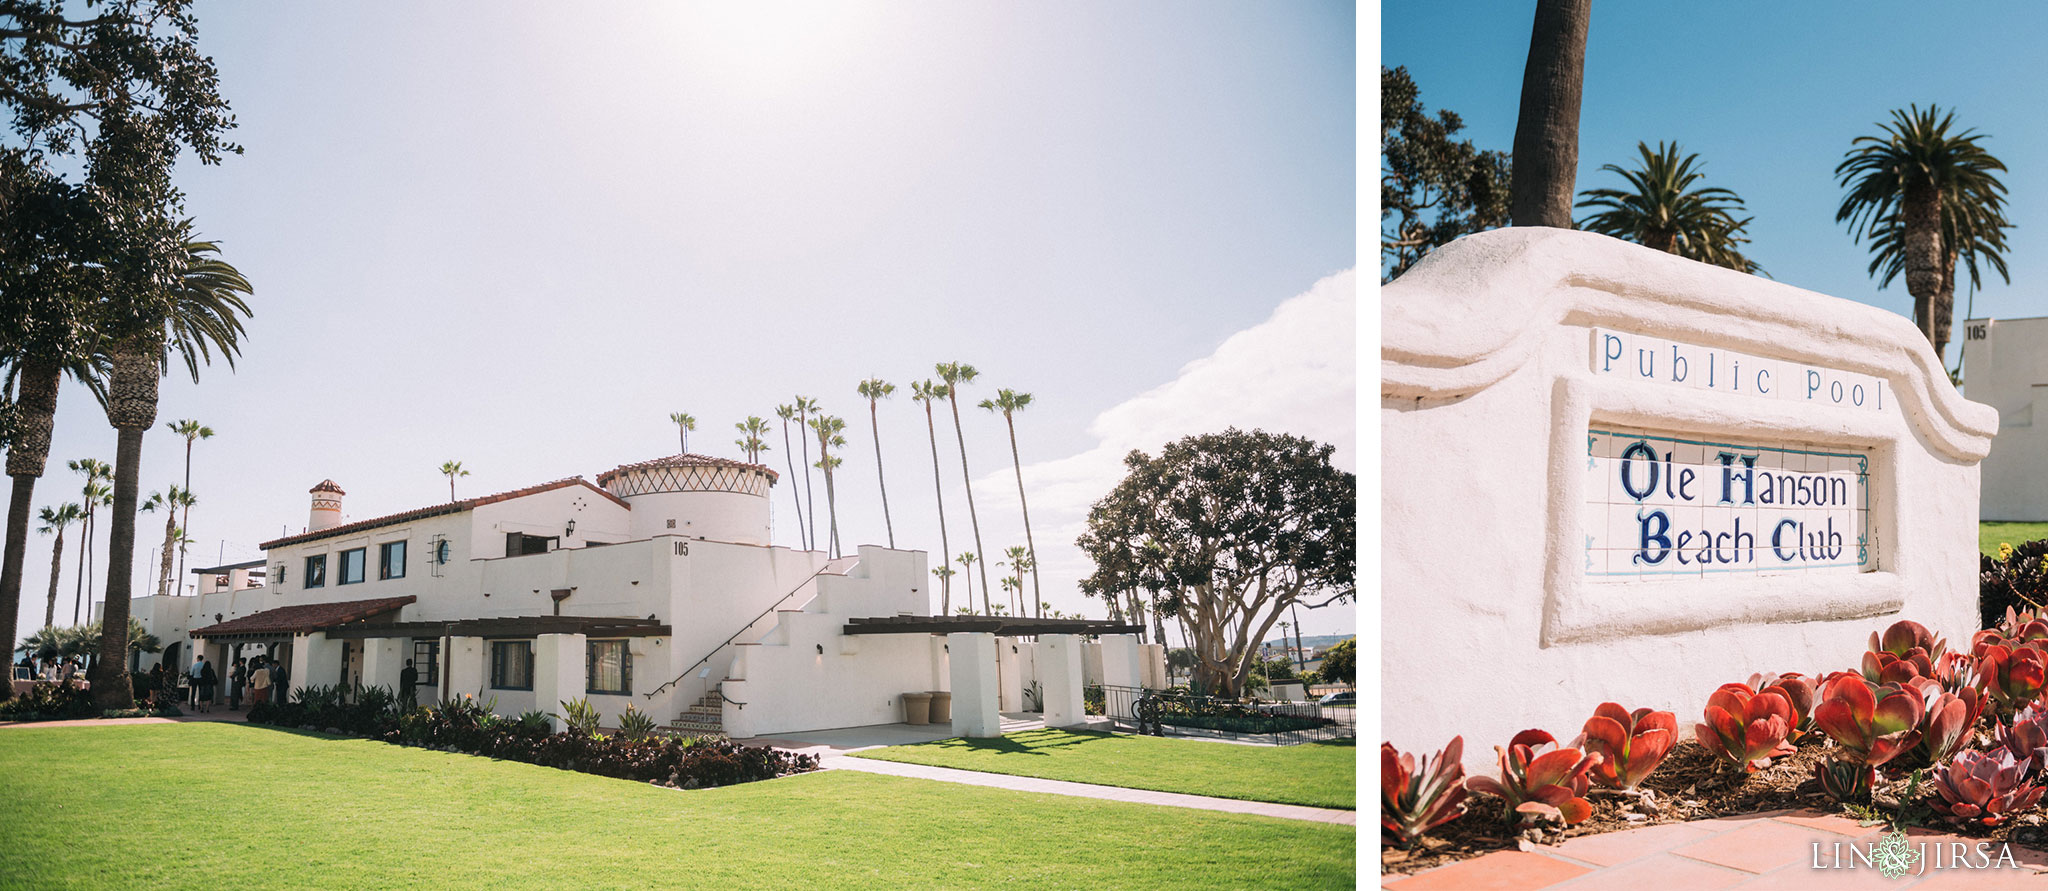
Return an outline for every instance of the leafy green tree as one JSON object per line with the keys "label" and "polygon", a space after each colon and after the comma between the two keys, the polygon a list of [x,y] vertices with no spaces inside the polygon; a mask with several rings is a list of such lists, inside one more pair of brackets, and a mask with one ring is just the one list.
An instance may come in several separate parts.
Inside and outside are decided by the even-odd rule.
{"label": "leafy green tree", "polygon": [[1577,206],[1601,210],[1579,222],[1579,227],[1691,259],[1759,275],[1762,269],[1737,248],[1749,240],[1740,235],[1752,218],[1736,219],[1734,214],[1744,209],[1743,200],[1729,189],[1694,187],[1704,175],[1695,168],[1697,153],[1680,158],[1678,144],[1661,142],[1654,152],[1640,141],[1641,166],[1630,170],[1610,163],[1600,169],[1620,175],[1630,186],[1626,189],[1589,189]]}
{"label": "leafy green tree", "polygon": [[859,383],[856,391],[870,402],[871,428],[877,460],[877,473],[885,519],[885,527],[890,548],[894,549],[893,524],[889,510],[879,437],[877,405],[879,400],[890,397],[895,390],[895,386],[878,378],[870,378]]}
{"label": "leafy green tree", "polygon": [[[1953,319],[1953,266],[1956,256],[1969,253],[1973,273],[1979,254],[1998,255],[2003,249],[2005,187],[1996,174],[2008,168],[1979,144],[1986,136],[1973,129],[1952,133],[1953,110],[1944,116],[1936,104],[1923,111],[1915,104],[1907,110],[1893,110],[1890,124],[1879,124],[1883,136],[1858,136],[1834,173],[1847,192],[1836,214],[1858,241],[1869,238],[1877,255],[1871,272],[1897,265],[1884,276],[1886,283],[1901,270],[1914,301],[1914,321],[1941,357],[1947,344]],[[1994,265],[2003,273],[2002,256]]]}
{"label": "leafy green tree", "polygon": [[1356,679],[1356,637],[1341,642],[1329,648],[1324,652],[1322,666],[1319,671],[1323,683],[1336,683],[1355,685]]}
{"label": "leafy green tree", "polygon": [[1265,640],[1286,609],[1299,600],[1311,608],[1355,597],[1356,479],[1329,464],[1334,447],[1293,436],[1231,428],[1221,433],[1187,437],[1165,447],[1156,459],[1136,450],[1124,459],[1129,475],[1089,511],[1088,530],[1077,542],[1095,563],[1095,571],[1080,583],[1085,595],[1101,597],[1132,589],[1149,592],[1155,613],[1181,617],[1197,654],[1196,679],[1205,687],[1229,696],[1241,691],[1257,656],[1257,642]]}
{"label": "leafy green tree", "polygon": [[[932,407],[934,401],[947,398],[950,391],[948,385],[927,379],[912,383],[913,400],[922,403],[926,412],[934,472],[935,493],[941,536],[941,556],[950,553],[950,548],[943,502],[943,489]],[[952,610],[950,602],[950,580],[955,571],[943,566],[944,572],[940,575],[942,596],[940,614],[949,614]]]}
{"label": "leafy green tree", "polygon": [[1382,281],[1398,277],[1430,251],[1461,236],[1508,224],[1511,164],[1506,152],[1476,150],[1470,141],[1452,139],[1465,125],[1456,113],[1442,109],[1432,118],[1419,99],[1419,90],[1404,67],[1382,68],[1381,195]]}
{"label": "leafy green tree", "polygon": [[[1020,568],[1020,574],[1027,566],[1031,576],[1033,602],[1040,602],[1039,579],[1035,562],[1035,541],[1032,535],[1028,506],[1021,474],[1021,461],[1017,447],[1013,415],[1032,404],[1033,395],[1008,389],[1000,389],[995,399],[985,399],[979,403],[979,407],[994,412],[1000,412],[1004,418],[1009,434],[1024,526],[1027,538],[1027,551]],[[1025,612],[1020,603],[1019,614],[1024,616]],[[1013,554],[1012,563],[1018,562],[1018,558]]]}
{"label": "leafy green tree", "polygon": [[1591,0],[1537,0],[1532,29],[1532,37],[1522,82],[1518,118],[1512,149],[1521,171],[1513,183],[1510,215],[1513,225],[1569,228],[1578,156],[1578,128],[1584,77],[1583,73]]}
{"label": "leafy green tree", "polygon": [[54,625],[54,612],[61,569],[65,529],[72,523],[82,521],[84,509],[78,503],[66,503],[56,508],[42,507],[38,518],[43,525],[37,530],[41,533],[55,535],[46,607],[45,627]]}
{"label": "leafy green tree", "polygon": [[171,231],[183,246],[179,261],[160,282],[153,276],[127,290],[117,291],[104,310],[110,317],[100,330],[109,340],[108,421],[118,432],[109,541],[110,551],[101,655],[92,674],[94,698],[103,708],[124,709],[133,706],[125,656],[128,648],[141,453],[144,434],[156,423],[159,379],[168,372],[173,351],[181,357],[196,384],[201,362],[209,363],[216,349],[231,368],[246,332],[241,320],[251,313],[244,297],[254,290],[237,268],[218,258],[218,244],[191,238],[189,224],[180,224]]}

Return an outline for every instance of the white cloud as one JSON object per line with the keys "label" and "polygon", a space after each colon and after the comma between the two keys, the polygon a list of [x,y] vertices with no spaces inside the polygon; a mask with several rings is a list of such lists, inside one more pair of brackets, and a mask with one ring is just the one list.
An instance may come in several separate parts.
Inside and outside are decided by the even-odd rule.
{"label": "white cloud", "polygon": [[[1025,466],[1022,471],[1031,498],[1046,599],[1062,610],[1083,606],[1090,615],[1101,615],[1102,604],[1079,597],[1076,583],[1093,568],[1073,542],[1085,530],[1087,510],[1124,478],[1123,457],[1135,448],[1156,455],[1163,445],[1188,435],[1217,432],[1231,426],[1297,435],[1335,446],[1334,465],[1356,471],[1356,270],[1348,270],[1320,280],[1307,291],[1282,302],[1266,321],[1228,337],[1212,354],[1183,365],[1175,379],[1101,412],[1088,428],[1098,444],[1078,454]],[[1015,480],[1007,473],[989,473],[976,486],[992,494],[1009,491]]]}

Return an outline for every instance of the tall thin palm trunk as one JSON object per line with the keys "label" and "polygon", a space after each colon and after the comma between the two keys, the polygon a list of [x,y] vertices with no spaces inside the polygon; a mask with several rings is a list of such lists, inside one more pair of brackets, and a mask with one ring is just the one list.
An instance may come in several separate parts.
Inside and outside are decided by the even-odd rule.
{"label": "tall thin palm trunk", "polygon": [[808,457],[808,438],[800,434],[807,426],[809,407],[804,397],[797,397],[799,429],[800,433],[799,440],[804,471],[805,497],[807,516],[807,539],[809,549],[816,549],[817,539],[815,524],[815,502],[812,487],[812,467]]}
{"label": "tall thin palm trunk", "polygon": [[973,497],[971,479],[964,443],[964,434],[959,415],[957,400],[957,385],[948,385],[948,396],[956,429],[956,438],[959,443],[964,482],[976,548],[975,552],[977,565],[980,566],[980,573],[986,608],[986,592],[989,586],[986,571],[986,561],[978,526],[978,516]]}
{"label": "tall thin palm trunk", "polygon": [[878,484],[885,516],[885,526],[889,547],[893,550],[895,546],[893,536],[893,522],[890,516],[879,436],[877,400],[870,398],[871,414],[871,427],[877,460],[877,468]]}
{"label": "tall thin palm trunk", "polygon": [[[1013,454],[1013,467],[1015,471],[1030,560],[1033,606],[1032,615],[1043,618],[1043,604],[1039,582],[1039,574],[1034,541],[1032,535],[1025,489],[1021,475],[1021,465],[1012,415],[1007,410],[1004,414]],[[1022,596],[1020,577],[1019,595]]]}
{"label": "tall thin palm trunk", "polygon": [[785,457],[790,471],[788,479],[793,501],[795,505],[797,530],[800,545],[807,551],[811,547],[805,533],[803,506],[802,500],[794,485],[796,476],[795,451],[791,447],[788,425],[795,412],[787,406],[778,407],[777,413],[782,423],[782,429],[785,439]]}
{"label": "tall thin palm trunk", "polygon": [[87,496],[84,515],[81,520],[81,547],[78,557],[78,569],[74,589],[74,626],[79,625],[79,614],[86,596],[85,589],[86,580],[89,575],[87,559],[92,549],[92,532],[95,499]]}
{"label": "tall thin palm trunk", "polygon": [[1914,300],[1914,321],[1935,347],[1938,359],[1944,343],[1936,343],[1936,296],[1941,286],[1941,233],[1940,220],[1943,195],[1940,189],[1932,185],[1916,183],[1906,191],[1903,203],[1905,233],[1903,245],[1906,285]]}
{"label": "tall thin palm trunk", "polygon": [[[8,513],[4,555],[0,557],[0,630],[5,646],[0,652],[10,659],[13,653],[34,487],[46,466],[62,369],[56,362],[28,361],[21,364],[18,376],[19,393],[16,402],[16,432],[6,460],[6,471],[12,479],[12,497]],[[12,693],[12,687],[0,692],[0,699],[8,698]]]}
{"label": "tall thin palm trunk", "polygon": [[116,343],[112,350],[107,415],[117,432],[117,441],[107,580],[99,655],[91,675],[93,696],[102,709],[125,709],[133,707],[132,692],[127,670],[128,637],[131,608],[133,557],[143,439],[148,428],[155,423],[159,384],[159,346],[146,335],[130,337]]}
{"label": "tall thin palm trunk", "polygon": [[[928,436],[931,447],[934,470],[935,495],[937,502],[942,542],[941,553],[941,567],[946,569],[950,558],[950,550],[943,504],[943,487],[936,443],[935,423],[929,398],[924,398],[924,402],[928,424]],[[950,597],[950,575],[941,575],[942,601],[941,615],[951,614]]]}
{"label": "tall thin palm trunk", "polygon": [[[178,548],[176,573],[169,577],[177,582],[176,589],[181,593],[185,567],[186,547],[181,544]],[[186,442],[185,466],[183,488],[188,495],[191,491],[190,478],[192,448],[194,440],[188,435]],[[177,527],[184,530],[189,530],[189,512],[191,504],[187,503],[183,506],[182,513],[177,522]]]}
{"label": "tall thin palm trunk", "polygon": [[61,559],[64,546],[64,530],[59,528],[55,536],[46,608],[46,616],[43,627],[48,628],[54,624],[54,610],[58,592],[58,582],[61,571]]}
{"label": "tall thin palm trunk", "polygon": [[1514,169],[1510,187],[1510,217],[1512,225],[1571,228],[1584,64],[1591,0],[1538,0],[1522,85],[1518,120],[1512,146]]}

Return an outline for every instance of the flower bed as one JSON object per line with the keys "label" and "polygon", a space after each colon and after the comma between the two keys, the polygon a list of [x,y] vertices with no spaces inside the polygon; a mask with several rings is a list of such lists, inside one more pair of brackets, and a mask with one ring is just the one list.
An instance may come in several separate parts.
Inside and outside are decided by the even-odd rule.
{"label": "flower bed", "polygon": [[1697,720],[1682,728],[1675,714],[1603,703],[1567,745],[1543,730],[1526,730],[1497,750],[1498,773],[1464,777],[1462,737],[1431,757],[1419,758],[1382,745],[1382,864],[1385,871],[1411,872],[1492,850],[1649,825],[1801,807],[1845,812],[1871,823],[1934,824],[1971,837],[2041,846],[2048,838],[2041,801],[2048,782],[2048,618],[2009,610],[1997,626],[1974,634],[1968,652],[1949,652],[1946,641],[1910,620],[1873,634],[1857,668],[1818,676],[1760,675],[1716,689]]}
{"label": "flower bed", "polygon": [[621,722],[640,728],[610,735],[595,732],[594,714],[579,703],[569,704],[571,729],[555,733],[546,714],[531,711],[512,719],[493,714],[492,705],[467,696],[434,706],[405,709],[383,688],[298,688],[288,704],[265,703],[251,708],[249,721],[364,736],[394,744],[441,749],[688,789],[728,785],[817,770],[818,758],[764,747],[748,747],[722,740],[649,735],[650,721]]}
{"label": "flower bed", "polygon": [[19,722],[36,722],[101,718],[176,717],[183,713],[174,706],[167,704],[153,708],[137,708],[125,710],[103,710],[95,702],[84,681],[75,681],[67,684],[38,682],[23,693],[0,703],[0,721]]}

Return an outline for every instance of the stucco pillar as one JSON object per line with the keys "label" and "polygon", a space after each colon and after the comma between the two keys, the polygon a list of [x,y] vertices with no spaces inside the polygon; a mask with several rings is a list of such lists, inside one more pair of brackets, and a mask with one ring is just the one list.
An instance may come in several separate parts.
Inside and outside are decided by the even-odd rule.
{"label": "stucco pillar", "polygon": [[1102,635],[1100,640],[1102,664],[1102,684],[1109,686],[1143,687],[1143,679],[1139,645],[1135,636],[1128,634]]}
{"label": "stucco pillar", "polygon": [[1063,727],[1083,723],[1085,719],[1081,639],[1073,635],[1045,635],[1038,641],[1037,666],[1044,710],[1044,723],[1047,728]]}
{"label": "stucco pillar", "polygon": [[979,738],[999,737],[1001,733],[996,671],[998,640],[993,634],[982,632],[956,632],[947,635],[952,702],[952,730],[957,736]]}
{"label": "stucco pillar", "polygon": [[1023,682],[1018,643],[1015,639],[1004,637],[996,640],[996,660],[998,671],[998,711],[1015,713],[1023,710],[1022,694]]}
{"label": "stucco pillar", "polygon": [[1168,674],[1165,659],[1165,646],[1161,644],[1144,644],[1140,646],[1142,673],[1144,680],[1143,686],[1149,689],[1166,689],[1169,685]]}
{"label": "stucco pillar", "polygon": [[459,698],[466,694],[479,697],[484,696],[486,654],[484,638],[455,636],[448,639],[447,668],[449,698]]}
{"label": "stucco pillar", "polygon": [[559,731],[564,728],[562,702],[586,697],[586,636],[581,634],[544,634],[537,637],[534,650],[533,679],[536,707],[549,715],[554,728]]}
{"label": "stucco pillar", "polygon": [[[289,680],[292,687],[332,686],[337,683],[342,670],[343,641],[328,639],[324,632],[294,635]],[[208,646],[203,649],[211,662],[214,658],[213,646]]]}
{"label": "stucco pillar", "polygon": [[401,671],[410,648],[404,645],[408,641],[398,638],[369,638],[363,640],[362,683],[365,687],[384,687],[396,696],[398,691]]}

